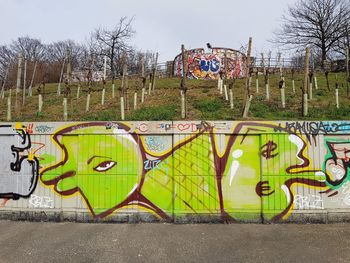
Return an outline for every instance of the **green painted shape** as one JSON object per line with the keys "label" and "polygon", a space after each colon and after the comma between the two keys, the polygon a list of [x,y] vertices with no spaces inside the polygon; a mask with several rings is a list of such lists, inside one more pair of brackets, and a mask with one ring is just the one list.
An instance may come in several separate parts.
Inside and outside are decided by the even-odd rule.
{"label": "green painted shape", "polygon": [[142,188],[142,194],[163,210],[170,212],[173,204],[174,214],[193,213],[218,213],[219,209],[219,205],[218,194],[215,176],[215,170],[213,160],[211,144],[208,135],[203,135],[198,138],[186,144],[177,150],[165,160],[159,164],[158,168],[148,172],[146,175],[144,184]]}
{"label": "green painted shape", "polygon": [[[94,214],[98,215],[111,209],[126,199],[138,185],[142,168],[142,162],[139,158],[138,146],[131,139],[131,137],[124,137],[120,135],[108,134],[96,134],[97,130],[106,131],[105,127],[93,127],[89,128],[84,128],[84,135],[74,135],[75,132],[62,136],[61,142],[66,148],[69,157],[65,164],[47,172],[42,175],[42,179],[44,183],[54,179],[63,174],[74,172],[74,176],[63,179],[58,183],[58,191],[62,193],[68,192],[78,187],[88,203]],[[104,162],[114,162],[114,166],[105,171],[96,171],[96,167],[103,168]]]}
{"label": "green painted shape", "polygon": [[261,206],[261,202],[260,197],[255,193],[255,188],[260,179],[260,168],[259,145],[259,136],[250,135],[244,136],[239,135],[231,149],[225,170],[223,175],[222,184],[223,199],[225,211],[235,219],[238,220],[257,220],[260,218]]}

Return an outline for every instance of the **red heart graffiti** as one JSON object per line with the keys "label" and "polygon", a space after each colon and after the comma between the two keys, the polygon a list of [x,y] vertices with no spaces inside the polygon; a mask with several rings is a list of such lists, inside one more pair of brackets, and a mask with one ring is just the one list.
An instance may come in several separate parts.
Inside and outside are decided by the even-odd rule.
{"label": "red heart graffiti", "polygon": [[191,124],[178,124],[177,126],[178,130],[183,131],[189,129],[191,126]]}

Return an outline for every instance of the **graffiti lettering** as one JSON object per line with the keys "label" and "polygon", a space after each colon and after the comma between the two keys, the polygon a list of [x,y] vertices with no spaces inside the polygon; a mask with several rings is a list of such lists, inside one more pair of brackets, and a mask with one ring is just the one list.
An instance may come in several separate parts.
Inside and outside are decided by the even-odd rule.
{"label": "graffiti lettering", "polygon": [[304,196],[296,194],[294,198],[294,204],[296,209],[324,209],[323,201],[321,197],[321,196],[318,195]]}
{"label": "graffiti lettering", "polygon": [[39,125],[41,126],[36,126],[35,129],[36,132],[41,133],[48,133],[52,131],[53,129],[53,127],[50,127],[46,125]]}
{"label": "graffiti lettering", "polygon": [[333,123],[326,122],[328,123],[322,122],[286,122],[284,127],[281,128],[286,128],[289,132],[305,134],[313,135],[317,135],[321,133],[325,134],[343,132],[349,132],[350,130],[350,123],[346,122],[340,123],[335,122]]}
{"label": "graffiti lettering", "polygon": [[34,208],[54,208],[54,204],[52,199],[49,197],[42,197],[35,195],[31,195],[30,199],[29,200],[29,207]]}
{"label": "graffiti lettering", "polygon": [[163,141],[162,137],[156,136],[148,136],[146,137],[145,138],[145,143],[147,147],[150,151],[156,151],[160,152],[164,150],[165,148],[164,139]]}

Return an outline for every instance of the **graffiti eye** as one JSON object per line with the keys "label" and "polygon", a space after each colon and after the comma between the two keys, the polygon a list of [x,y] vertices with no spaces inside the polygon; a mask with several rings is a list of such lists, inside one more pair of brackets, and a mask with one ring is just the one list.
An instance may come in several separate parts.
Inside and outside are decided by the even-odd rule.
{"label": "graffiti eye", "polygon": [[102,162],[95,167],[93,169],[98,172],[104,172],[109,170],[116,165],[116,162],[112,161],[106,161]]}

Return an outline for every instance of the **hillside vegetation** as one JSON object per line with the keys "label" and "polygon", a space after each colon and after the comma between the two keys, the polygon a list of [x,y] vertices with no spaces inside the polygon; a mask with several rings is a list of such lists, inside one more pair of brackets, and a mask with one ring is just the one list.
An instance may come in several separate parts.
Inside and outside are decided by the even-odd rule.
{"label": "hillside vegetation", "polygon": [[[295,94],[292,90],[292,82],[290,76],[286,75],[286,109],[282,109],[278,84],[279,78],[278,74],[270,76],[270,101],[265,101],[265,92],[264,77],[259,75],[259,93],[256,92],[255,77],[252,78],[252,90],[254,95],[249,114],[249,119],[256,120],[283,120],[294,119],[319,120],[324,119],[335,120],[348,119],[350,115],[350,107],[345,74],[339,73],[329,73],[330,92],[328,91],[324,74],[317,74],[318,89],[313,88],[313,99],[309,101],[309,116],[304,118],[301,114],[301,90],[302,76],[298,75],[295,79]],[[210,120],[238,120],[242,118],[242,114],[245,79],[236,80],[233,88],[234,104],[234,109],[230,109],[230,105],[219,92],[217,88],[217,81],[209,80],[187,80],[187,120],[199,120],[203,119]],[[129,84],[126,115],[126,120],[136,121],[141,120],[181,120],[180,107],[180,80],[176,77],[166,79],[156,79],[156,90],[150,94],[145,95],[145,102],[141,105],[141,88],[138,89],[138,100],[137,109],[133,110],[135,80],[130,79]],[[112,92],[111,83],[107,82],[105,104],[101,105],[102,84],[95,84],[91,96],[90,112],[85,112],[88,88],[83,85],[80,92],[80,98],[76,99],[77,85],[72,85],[71,94],[68,100],[68,121],[100,121],[120,120],[120,111],[119,88],[121,83],[117,80],[116,85],[115,98],[112,100]],[[17,109],[15,92],[13,89],[11,98],[12,106],[12,121],[63,121],[63,96],[57,96],[57,84],[47,84],[43,96],[43,111],[38,114],[38,94],[35,86],[32,97],[26,97],[25,105],[22,105],[22,93],[17,94]],[[6,121],[8,92],[5,92],[5,99],[0,99],[0,121]],[[336,109],[335,96],[336,80],[339,84],[339,92],[340,108]]]}

